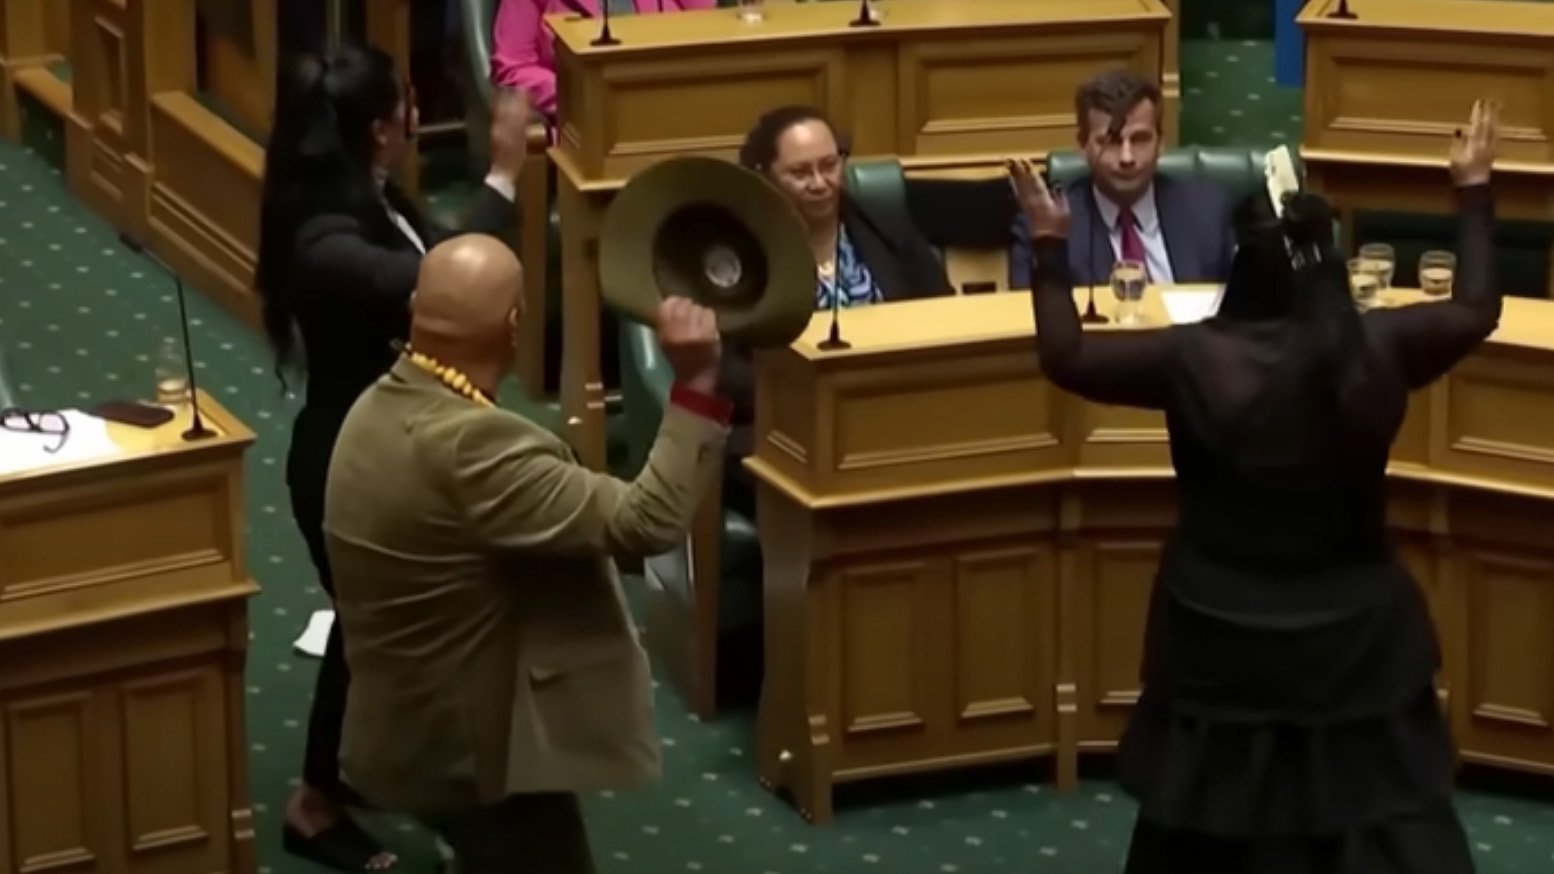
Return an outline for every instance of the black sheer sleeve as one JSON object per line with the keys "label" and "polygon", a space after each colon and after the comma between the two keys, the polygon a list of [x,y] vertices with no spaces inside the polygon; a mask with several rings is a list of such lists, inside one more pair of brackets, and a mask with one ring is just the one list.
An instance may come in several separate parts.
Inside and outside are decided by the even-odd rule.
{"label": "black sheer sleeve", "polygon": [[1451,299],[1386,310],[1373,310],[1366,314],[1365,324],[1376,345],[1394,358],[1412,390],[1423,387],[1444,375],[1492,333],[1498,324],[1503,301],[1494,276],[1493,230],[1495,221],[1494,200],[1488,184],[1456,189],[1459,224],[1457,248],[1458,260]]}
{"label": "black sheer sleeve", "polygon": [[1035,264],[1031,293],[1040,363],[1045,375],[1058,387],[1100,403],[1162,410],[1167,400],[1178,332],[1174,328],[1085,332],[1076,310],[1064,239],[1037,236],[1032,242]]}

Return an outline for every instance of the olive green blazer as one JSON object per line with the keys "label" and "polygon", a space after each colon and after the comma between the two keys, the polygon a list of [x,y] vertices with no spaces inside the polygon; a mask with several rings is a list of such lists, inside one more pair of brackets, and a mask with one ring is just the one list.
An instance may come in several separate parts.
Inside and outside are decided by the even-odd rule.
{"label": "olive green blazer", "polygon": [[562,440],[519,414],[476,405],[403,358],[351,408],[333,453],[326,495],[325,528],[347,661],[352,675],[341,750],[343,778],[372,803],[391,810],[428,815],[495,801],[511,793],[634,788],[653,780],[659,772],[659,746],[654,727],[648,663],[626,605],[613,556],[659,554],[682,542],[700,499],[720,475],[726,426],[670,404],[643,472],[630,483],[584,468]]}

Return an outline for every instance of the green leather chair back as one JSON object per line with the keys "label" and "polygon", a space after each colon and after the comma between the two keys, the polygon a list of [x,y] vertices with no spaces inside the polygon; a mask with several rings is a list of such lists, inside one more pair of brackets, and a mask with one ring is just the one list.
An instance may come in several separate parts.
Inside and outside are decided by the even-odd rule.
{"label": "green leather chair back", "polygon": [[879,211],[903,214],[909,211],[906,176],[899,161],[892,159],[849,161],[846,173],[846,187],[849,196],[870,208]]}
{"label": "green leather chair back", "polygon": [[[1265,186],[1263,164],[1264,148],[1190,146],[1170,149],[1163,154],[1159,163],[1159,173],[1176,178],[1207,178],[1222,186],[1234,203]],[[1088,165],[1081,152],[1053,152],[1048,159],[1048,178],[1060,185],[1069,185],[1089,173]],[[1295,163],[1297,174],[1303,173],[1302,167],[1297,156]]]}
{"label": "green leather chair back", "polygon": [[938,254],[953,282],[960,284],[961,293],[987,292],[1001,286],[1007,273],[1006,255],[1013,240],[1011,233],[1016,207],[1007,180],[1001,175],[972,179],[909,179],[896,159],[850,162],[847,179],[849,195],[869,210],[909,216]]}
{"label": "green leather chair back", "polygon": [[461,7],[461,26],[464,45],[465,65],[460,78],[466,128],[471,133],[466,136],[467,148],[471,161],[478,173],[484,174],[489,164],[489,143],[484,133],[490,126],[490,106],[494,89],[490,79],[493,25],[499,0],[459,0]]}

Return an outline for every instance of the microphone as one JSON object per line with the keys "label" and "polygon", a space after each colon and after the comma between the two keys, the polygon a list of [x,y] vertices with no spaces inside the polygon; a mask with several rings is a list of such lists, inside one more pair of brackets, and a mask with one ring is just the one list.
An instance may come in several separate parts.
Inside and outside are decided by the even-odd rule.
{"label": "microphone", "polygon": [[598,35],[589,45],[599,47],[620,45],[620,41],[613,35],[611,27],[610,0],[603,0],[599,4],[602,15],[602,22],[601,29]]}
{"label": "microphone", "polygon": [[1348,0],[1341,0],[1336,10],[1328,14],[1328,19],[1354,20],[1357,19],[1357,15],[1349,9]]}
{"label": "microphone", "polygon": [[[830,308],[831,320],[828,338],[817,345],[818,349],[826,352],[843,350],[851,348],[851,344],[841,338],[839,326],[840,300],[841,286],[839,248],[840,243],[838,241],[838,250],[833,260],[834,270],[832,283]],[[837,237],[840,242],[840,230]]]}
{"label": "microphone", "polygon": [[183,440],[192,442],[216,436],[216,432],[204,425],[200,409],[194,359],[192,354],[189,319],[187,314],[185,290],[178,273],[128,233],[120,233],[118,239],[121,244],[134,253],[144,256],[166,273],[173,281],[176,291],[183,344],[185,363],[189,381],[189,390],[192,415],[191,425],[182,435]]}
{"label": "microphone", "polygon": [[872,0],[860,0],[858,15],[854,20],[849,23],[849,27],[873,27],[881,25],[879,19],[874,16],[874,12],[872,4]]}
{"label": "microphone", "polygon": [[1087,265],[1091,280],[1088,284],[1088,301],[1085,313],[1081,317],[1081,324],[1105,324],[1110,321],[1107,317],[1098,313],[1095,304],[1095,289],[1099,282],[1099,278],[1096,272],[1096,245],[1098,241],[1097,229],[1100,224],[1098,201],[1096,201],[1093,188],[1087,186],[1086,195],[1089,206],[1089,220],[1086,225],[1089,238]]}

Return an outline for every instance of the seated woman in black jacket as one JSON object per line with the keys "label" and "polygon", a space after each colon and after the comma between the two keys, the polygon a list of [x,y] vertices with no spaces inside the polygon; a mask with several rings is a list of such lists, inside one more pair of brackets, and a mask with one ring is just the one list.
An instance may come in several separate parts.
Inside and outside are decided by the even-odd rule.
{"label": "seated woman in black jacket", "polygon": [[[423,254],[450,233],[427,222],[415,205],[387,176],[406,156],[418,122],[413,97],[389,55],[375,48],[344,47],[322,56],[307,55],[279,82],[273,127],[266,151],[256,278],[266,332],[276,353],[278,373],[295,366],[306,374],[305,399],[293,427],[286,468],[293,514],[325,592],[334,593],[322,529],[326,480],[331,454],[343,420],[356,398],[396,360],[395,342],[407,338],[410,300]],[[395,859],[345,812],[357,799],[340,778],[338,752],[349,677],[336,624],[329,637],[314,689],[301,783],[288,802],[284,818],[284,845],[290,852],[342,871],[382,870]],[[526,152],[527,100],[515,93],[503,93],[493,106],[491,172],[471,205],[466,230],[501,235],[515,224],[514,191]]]}
{"label": "seated woman in black jacket", "polygon": [[[816,108],[789,105],[764,114],[749,132],[738,156],[741,165],[766,175],[794,203],[806,224],[818,269],[815,308],[830,309],[834,299],[842,307],[954,294],[942,262],[907,213],[870,208],[847,196],[845,185],[847,150],[828,120]],[[740,460],[752,451],[754,373],[748,350],[725,348],[720,392],[734,401],[733,433],[729,442],[730,465],[725,478],[725,506],[753,516],[753,491]]]}

